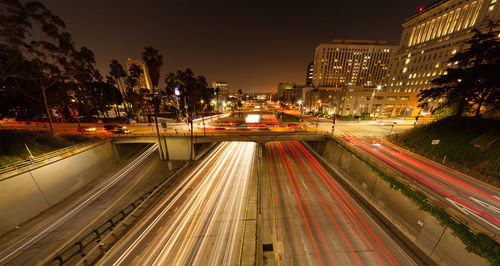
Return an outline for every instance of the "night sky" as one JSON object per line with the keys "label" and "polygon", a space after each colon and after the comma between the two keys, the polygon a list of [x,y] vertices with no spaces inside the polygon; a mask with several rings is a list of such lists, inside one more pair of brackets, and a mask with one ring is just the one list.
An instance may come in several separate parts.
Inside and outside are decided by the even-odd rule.
{"label": "night sky", "polygon": [[319,1],[315,0],[303,1],[256,1],[148,0],[138,1],[82,0],[78,1],[58,0],[41,0],[46,6],[66,22],[68,31],[72,34],[77,47],[86,46],[95,52],[98,67],[104,76],[108,73],[109,60],[116,59],[125,65],[127,58],[140,58],[144,47],[148,45],[158,48],[164,59],[161,82],[165,73],[189,67],[198,75],[204,75],[209,83],[214,80],[225,80],[229,82],[230,92],[241,88],[244,92],[269,91],[280,83],[288,81],[303,84],[305,79],[305,71],[308,61],[313,59],[315,47],[320,43],[336,39],[388,40],[390,44],[399,44],[402,22],[421,7],[430,4],[434,0],[389,0]]}

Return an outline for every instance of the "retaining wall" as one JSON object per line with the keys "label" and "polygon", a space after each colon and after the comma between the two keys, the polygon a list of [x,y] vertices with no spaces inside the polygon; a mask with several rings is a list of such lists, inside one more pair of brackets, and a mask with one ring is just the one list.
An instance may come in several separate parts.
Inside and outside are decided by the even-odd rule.
{"label": "retaining wall", "polygon": [[338,175],[354,189],[381,214],[387,219],[392,222],[394,226],[426,254],[432,259],[439,264],[446,265],[489,265],[485,259],[467,251],[461,240],[454,236],[448,228],[441,225],[438,220],[428,213],[419,209],[417,205],[408,198],[399,192],[391,188],[388,183],[381,178],[360,160],[333,141],[328,140],[322,154],[323,158]]}
{"label": "retaining wall", "polygon": [[115,165],[117,160],[113,153],[113,149],[110,142],[104,142],[104,143],[78,153],[73,153],[64,155],[57,160],[51,160],[51,162],[45,165],[39,165],[31,169],[29,168],[23,171],[17,171],[11,174],[7,173],[0,176],[0,235],[5,233],[56,204],[77,191]]}

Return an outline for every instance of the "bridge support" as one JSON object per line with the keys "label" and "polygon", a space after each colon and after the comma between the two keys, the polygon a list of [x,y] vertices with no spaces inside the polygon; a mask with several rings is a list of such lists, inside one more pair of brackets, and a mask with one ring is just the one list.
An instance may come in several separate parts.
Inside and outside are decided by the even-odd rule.
{"label": "bridge support", "polygon": [[162,145],[161,144],[162,153],[159,154],[163,156],[162,160],[176,160],[191,160],[191,154],[195,152],[192,150],[191,139],[187,138],[179,137],[181,138],[173,137],[161,137]]}

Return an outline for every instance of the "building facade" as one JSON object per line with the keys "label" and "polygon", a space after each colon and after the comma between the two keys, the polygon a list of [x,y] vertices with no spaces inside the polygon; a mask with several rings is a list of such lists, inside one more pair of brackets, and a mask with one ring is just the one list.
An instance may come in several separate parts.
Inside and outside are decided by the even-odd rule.
{"label": "building facade", "polygon": [[341,88],[347,86],[359,86],[372,87],[384,84],[387,74],[390,60],[397,46],[388,45],[385,41],[344,40],[343,40],[333,40],[332,42],[320,44],[315,50],[312,84],[316,87],[332,87]]}
{"label": "building facade", "polygon": [[136,65],[140,67],[142,69],[142,73],[135,88],[132,89],[136,90],[145,89],[151,91],[152,87],[146,68],[142,61],[135,59],[128,58],[126,63],[127,69],[127,73],[130,75],[129,70],[132,65]]}
{"label": "building facade", "polygon": [[227,98],[229,95],[228,86],[228,82],[226,81],[214,81],[213,83],[212,81],[212,86],[214,89],[218,89],[218,95],[222,98]]}
{"label": "building facade", "polygon": [[314,64],[314,61],[310,61],[307,66],[306,73],[306,78],[305,85],[307,86],[311,86],[313,83]]}
{"label": "building facade", "polygon": [[[429,5],[410,17],[402,24],[403,30],[399,47],[393,58],[390,68],[390,73],[385,90],[393,94],[397,97],[403,97],[410,100],[396,104],[406,104],[412,111],[412,115],[416,115],[422,112],[430,112],[432,107],[426,110],[418,109],[418,92],[432,88],[431,80],[446,74],[446,69],[454,65],[447,60],[456,53],[466,49],[466,42],[473,36],[472,29],[485,27],[489,20],[498,21],[500,17],[499,1],[495,0],[442,0]],[[434,106],[440,103],[436,102]]]}

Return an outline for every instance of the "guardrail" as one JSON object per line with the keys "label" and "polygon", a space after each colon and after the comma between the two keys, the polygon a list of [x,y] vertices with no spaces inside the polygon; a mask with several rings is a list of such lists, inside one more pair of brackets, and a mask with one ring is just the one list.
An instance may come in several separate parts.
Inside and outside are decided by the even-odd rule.
{"label": "guardrail", "polygon": [[34,156],[29,159],[15,163],[4,165],[0,165],[0,174],[2,174],[15,170],[34,165],[59,156],[63,154],[77,150],[87,146],[89,149],[100,143],[95,141],[88,141],[63,148],[37,156]]}

